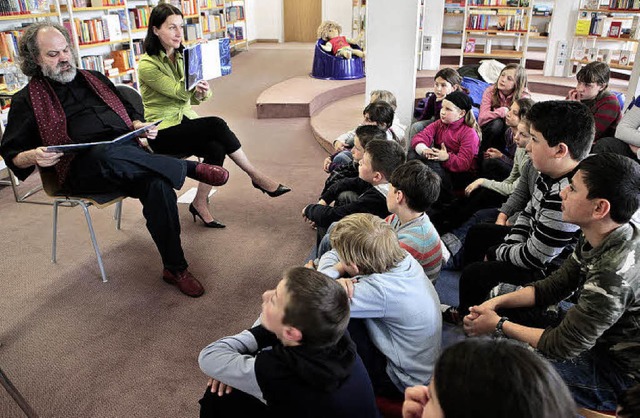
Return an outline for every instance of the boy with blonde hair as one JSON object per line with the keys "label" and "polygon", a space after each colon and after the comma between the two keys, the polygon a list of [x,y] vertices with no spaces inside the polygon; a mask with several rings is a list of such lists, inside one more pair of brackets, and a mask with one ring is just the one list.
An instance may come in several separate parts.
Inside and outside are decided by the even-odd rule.
{"label": "boy with blonde hair", "polygon": [[351,318],[349,330],[371,378],[376,394],[401,399],[405,388],[430,381],[435,360],[440,349],[442,327],[438,296],[432,284],[425,274],[421,265],[399,245],[397,237],[392,227],[382,219],[370,214],[359,213],[347,216],[336,224],[330,235],[332,250],[323,255],[319,263],[319,271],[337,280],[344,288],[351,300]]}

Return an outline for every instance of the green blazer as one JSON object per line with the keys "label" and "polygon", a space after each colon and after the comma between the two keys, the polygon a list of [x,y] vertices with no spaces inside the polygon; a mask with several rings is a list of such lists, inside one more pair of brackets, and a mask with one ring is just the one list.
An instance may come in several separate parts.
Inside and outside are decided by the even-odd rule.
{"label": "green blazer", "polygon": [[176,51],[176,59],[175,63],[170,60],[163,50],[158,56],[151,56],[147,54],[142,55],[139,63],[138,70],[140,89],[143,101],[146,121],[155,121],[163,118],[163,122],[159,125],[159,130],[180,124],[184,116],[190,119],[199,117],[191,106],[199,104],[212,96],[210,89],[203,100],[198,100],[194,91],[186,91],[184,84],[184,62],[182,53]]}

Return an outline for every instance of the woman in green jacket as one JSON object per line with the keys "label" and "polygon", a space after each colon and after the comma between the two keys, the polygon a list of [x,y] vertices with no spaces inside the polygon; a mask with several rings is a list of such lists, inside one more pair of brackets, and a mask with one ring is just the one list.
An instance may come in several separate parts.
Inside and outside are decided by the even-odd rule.
{"label": "woman in green jacket", "polygon": [[[271,179],[254,167],[242,149],[238,139],[223,119],[213,116],[200,118],[191,107],[192,104],[198,104],[212,96],[208,81],[200,81],[192,91],[187,91],[184,85],[183,38],[183,16],[181,10],[170,4],[164,3],[154,7],[150,16],[147,35],[144,42],[145,53],[141,58],[138,69],[141,90],[145,111],[145,118],[149,121],[163,119],[156,139],[151,142],[152,149],[157,153],[173,155],[195,155],[203,158],[205,163],[222,166],[226,154],[251,178],[253,186],[272,197],[277,197],[292,190]],[[200,183],[194,200],[189,209],[195,221],[198,216],[207,227],[222,228],[226,226],[214,219],[208,208],[207,199],[211,186]]]}

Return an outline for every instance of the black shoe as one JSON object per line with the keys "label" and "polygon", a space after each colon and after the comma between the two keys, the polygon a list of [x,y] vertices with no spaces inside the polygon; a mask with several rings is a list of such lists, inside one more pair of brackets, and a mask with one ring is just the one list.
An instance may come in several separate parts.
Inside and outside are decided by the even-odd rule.
{"label": "black shoe", "polygon": [[209,222],[205,222],[204,220],[197,210],[193,205],[193,203],[191,203],[189,207],[189,211],[193,216],[194,222],[196,222],[196,217],[200,218],[203,222],[205,226],[205,227],[212,228],[224,228],[227,226],[226,225],[215,219],[213,221]]}
{"label": "black shoe", "polygon": [[253,187],[260,190],[264,193],[265,193],[271,197],[277,197],[282,195],[291,191],[289,187],[279,184],[276,190],[271,192],[266,190],[253,181],[252,182]]}

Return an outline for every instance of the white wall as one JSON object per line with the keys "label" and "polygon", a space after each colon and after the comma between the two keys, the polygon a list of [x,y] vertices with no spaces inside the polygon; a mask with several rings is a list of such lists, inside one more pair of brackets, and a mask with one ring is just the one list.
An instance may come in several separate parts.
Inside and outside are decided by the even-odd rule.
{"label": "white wall", "polygon": [[266,39],[271,40],[276,39],[281,42],[283,41],[283,0],[253,0],[254,4],[253,10],[253,14],[249,16],[249,20],[253,20],[255,28],[255,33],[249,35],[254,39]]}
{"label": "white wall", "polygon": [[[422,70],[438,70],[440,65],[444,11],[445,0],[426,0],[424,5],[423,22],[423,39],[418,41],[418,45],[422,45],[422,62],[418,64]],[[430,37],[430,44],[426,42]]]}
{"label": "white wall", "polygon": [[394,4],[390,14],[390,3],[381,1],[371,1],[367,3],[366,41],[367,49],[367,72],[366,83],[367,99],[370,91],[377,89],[384,89],[393,92],[397,99],[398,106],[396,113],[401,123],[409,126],[412,114],[415,95],[416,75],[416,57],[417,35],[419,15],[419,0],[405,0]]}
{"label": "white wall", "polygon": [[[250,0],[253,5],[253,11],[249,18],[254,22],[255,30],[250,30],[249,35],[251,39],[276,39],[283,43],[284,38],[283,27],[283,0]],[[323,0],[322,5],[322,20],[333,20],[339,23],[343,28],[343,32],[348,38],[351,34],[352,4],[351,0]]]}

